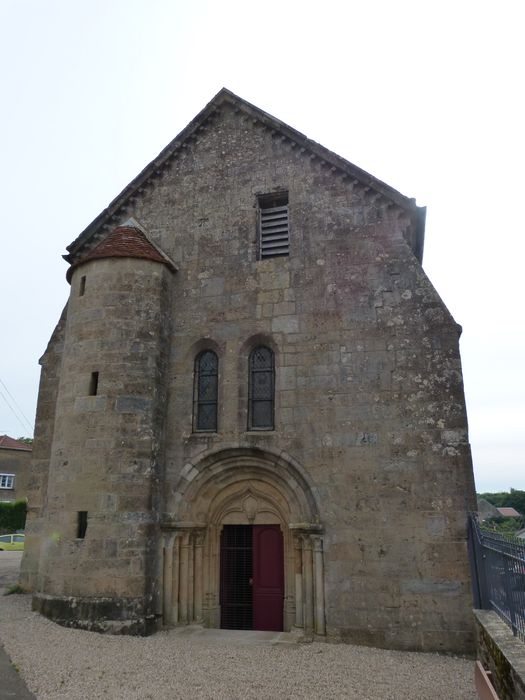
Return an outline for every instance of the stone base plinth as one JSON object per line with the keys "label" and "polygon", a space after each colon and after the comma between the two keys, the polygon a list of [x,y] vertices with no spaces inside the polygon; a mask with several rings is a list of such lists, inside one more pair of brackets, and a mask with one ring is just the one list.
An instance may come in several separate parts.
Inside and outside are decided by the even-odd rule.
{"label": "stone base plinth", "polygon": [[32,609],[63,626],[113,634],[123,634],[144,636],[156,631],[156,621],[154,616],[145,613],[145,602],[143,598],[80,597],[70,596],[53,596],[39,593],[34,595],[32,601]]}

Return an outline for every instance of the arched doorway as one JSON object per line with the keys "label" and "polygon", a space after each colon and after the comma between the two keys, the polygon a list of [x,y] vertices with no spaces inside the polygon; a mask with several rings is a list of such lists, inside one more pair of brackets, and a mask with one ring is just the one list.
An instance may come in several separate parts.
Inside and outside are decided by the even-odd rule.
{"label": "arched doorway", "polygon": [[[198,623],[210,627],[228,626],[222,605],[242,603],[240,596],[249,599],[244,624],[251,628],[284,629],[301,628],[308,634],[325,635],[322,537],[317,494],[303,468],[287,456],[251,448],[233,448],[207,455],[197,463],[187,465],[168,505],[171,514],[162,525],[162,611],[165,625]],[[241,585],[237,591],[228,590],[225,580],[236,575],[246,577],[250,566],[252,573],[251,592]],[[242,555],[225,554],[226,549],[236,537],[245,538],[241,548],[247,557],[250,551],[251,562],[242,562]]]}

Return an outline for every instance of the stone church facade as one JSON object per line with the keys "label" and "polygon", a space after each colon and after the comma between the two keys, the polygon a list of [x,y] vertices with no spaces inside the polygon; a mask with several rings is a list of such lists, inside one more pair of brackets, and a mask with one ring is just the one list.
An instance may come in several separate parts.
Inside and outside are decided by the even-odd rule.
{"label": "stone church facade", "polygon": [[465,651],[473,645],[465,515],[475,504],[459,349],[460,330],[422,269],[424,210],[390,187],[223,88],[207,106],[68,248],[70,298],[41,361],[42,369],[30,489],[26,548],[21,581],[33,591],[33,607],[59,623],[103,631],[143,634],[173,625],[295,630],[304,635],[402,649]]}

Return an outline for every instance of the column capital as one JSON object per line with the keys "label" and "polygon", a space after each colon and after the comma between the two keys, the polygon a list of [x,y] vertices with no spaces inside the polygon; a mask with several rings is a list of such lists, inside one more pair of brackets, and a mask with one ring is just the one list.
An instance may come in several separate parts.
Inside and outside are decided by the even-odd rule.
{"label": "column capital", "polygon": [[318,535],[311,535],[311,540],[313,545],[314,551],[318,552],[322,552],[323,550],[323,540],[322,536]]}
{"label": "column capital", "polygon": [[203,547],[206,534],[206,533],[204,528],[193,529],[193,535],[196,548],[197,547]]}
{"label": "column capital", "polygon": [[176,533],[172,531],[168,531],[170,532],[163,532],[163,535],[164,547],[171,548],[173,545],[175,539]]}

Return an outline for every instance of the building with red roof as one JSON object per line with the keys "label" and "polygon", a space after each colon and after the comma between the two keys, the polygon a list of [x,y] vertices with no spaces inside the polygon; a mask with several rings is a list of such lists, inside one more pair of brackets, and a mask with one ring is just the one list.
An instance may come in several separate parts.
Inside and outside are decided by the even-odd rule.
{"label": "building with red roof", "polygon": [[511,507],[498,507],[497,509],[500,515],[504,517],[514,517],[518,518],[522,516],[521,515],[515,508]]}

